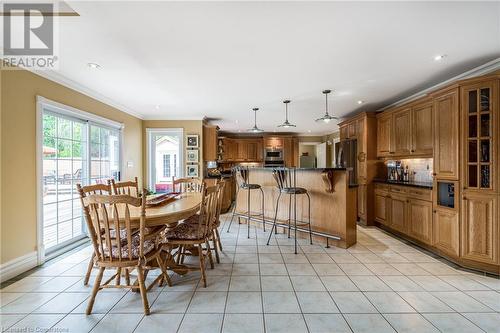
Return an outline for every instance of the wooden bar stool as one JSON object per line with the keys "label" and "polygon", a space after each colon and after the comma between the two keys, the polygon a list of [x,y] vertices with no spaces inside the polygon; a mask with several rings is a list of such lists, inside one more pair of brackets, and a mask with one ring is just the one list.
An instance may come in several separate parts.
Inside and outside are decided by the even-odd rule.
{"label": "wooden bar stool", "polygon": [[[248,183],[249,175],[249,167],[234,167],[233,171],[235,174],[237,182],[237,190],[235,203],[230,223],[226,231],[229,232],[233,220],[236,213],[236,209],[238,196],[241,190],[247,190],[247,211],[246,218],[247,216],[248,234],[247,238],[250,238],[250,221],[251,217],[261,217],[264,231],[265,233],[264,201],[265,197],[261,185]],[[261,194],[261,214],[251,214],[250,195],[252,190],[259,190]]]}
{"label": "wooden bar stool", "polygon": [[[282,194],[289,195],[288,220],[287,219],[288,234],[288,238],[290,238],[290,234],[292,219],[292,195],[293,197],[293,210],[294,236],[295,254],[297,254],[297,226],[308,226],[309,232],[310,244],[312,244],[311,215],[311,201],[307,189],[296,186],[296,169],[294,168],[292,172],[286,168],[277,168],[273,170],[273,176],[277,184],[279,191],[278,199],[277,200],[274,220],[270,235],[269,234],[267,245],[269,245],[273,230],[277,233],[277,218],[280,199]],[[308,199],[308,222],[300,221],[297,224],[297,195],[306,195]]]}

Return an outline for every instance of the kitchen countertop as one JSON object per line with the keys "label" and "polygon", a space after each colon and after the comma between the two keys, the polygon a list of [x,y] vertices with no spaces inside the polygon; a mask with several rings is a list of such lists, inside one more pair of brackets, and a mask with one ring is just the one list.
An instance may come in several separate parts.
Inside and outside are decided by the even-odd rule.
{"label": "kitchen countertop", "polygon": [[410,182],[394,181],[382,179],[375,179],[372,181],[379,183],[383,183],[387,184],[405,186],[416,187],[420,188],[431,189],[433,188],[433,184],[429,182],[418,182],[412,181]]}

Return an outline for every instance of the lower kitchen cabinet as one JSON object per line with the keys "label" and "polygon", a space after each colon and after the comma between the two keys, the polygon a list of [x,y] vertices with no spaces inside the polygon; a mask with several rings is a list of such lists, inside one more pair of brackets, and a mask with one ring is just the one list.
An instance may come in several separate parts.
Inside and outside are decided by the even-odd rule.
{"label": "lower kitchen cabinet", "polygon": [[449,255],[458,257],[459,253],[459,215],[457,211],[444,208],[437,208],[434,210],[433,227],[433,246]]}
{"label": "lower kitchen cabinet", "polygon": [[378,222],[388,226],[390,223],[389,217],[390,198],[389,198],[387,193],[383,192],[375,191],[374,199],[375,201],[375,220]]}
{"label": "lower kitchen cabinet", "polygon": [[407,225],[406,221],[407,211],[407,200],[405,196],[401,195],[395,195],[391,195],[390,216],[390,227],[393,229],[403,233],[407,233]]}
{"label": "lower kitchen cabinet", "polygon": [[367,201],[366,203],[367,193],[367,185],[365,184],[360,184],[359,186],[358,184],[357,195],[357,199],[358,197],[357,204],[358,216],[360,220],[366,221]]}
{"label": "lower kitchen cabinet", "polygon": [[409,235],[427,244],[431,244],[432,240],[432,202],[422,200],[414,199],[409,199],[407,207],[408,211],[408,221]]}
{"label": "lower kitchen cabinet", "polygon": [[499,236],[499,223],[497,214],[498,196],[496,195],[477,193],[472,192],[463,194],[462,213],[462,220],[461,255],[463,258],[490,264],[499,264],[498,254]]}

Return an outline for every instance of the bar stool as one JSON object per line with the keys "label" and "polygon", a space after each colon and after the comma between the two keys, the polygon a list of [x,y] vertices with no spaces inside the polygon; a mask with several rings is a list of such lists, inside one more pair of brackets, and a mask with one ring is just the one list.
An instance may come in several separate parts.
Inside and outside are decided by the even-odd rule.
{"label": "bar stool", "polygon": [[[293,220],[294,224],[294,232],[295,254],[297,254],[297,226],[308,226],[309,232],[310,244],[313,244],[312,240],[311,219],[311,201],[307,189],[295,186],[296,184],[296,170],[293,168],[293,183],[291,172],[286,168],[277,168],[273,170],[273,176],[277,184],[279,192],[278,198],[276,203],[276,207],[273,225],[266,245],[269,245],[273,230],[274,229],[276,235],[277,233],[277,216],[279,208],[279,204],[282,194],[289,195],[288,220],[288,238],[290,238],[290,234],[292,218],[291,219],[292,203],[292,195],[293,197],[294,205],[293,210],[294,216]],[[308,201],[308,222],[300,221],[297,224],[297,200],[296,195],[307,195]]]}
{"label": "bar stool", "polygon": [[[236,213],[236,209],[237,201],[240,190],[247,190],[247,216],[248,234],[248,238],[250,238],[250,217],[262,217],[263,230],[265,231],[264,203],[264,193],[260,184],[252,184],[248,183],[249,173],[249,167],[243,167],[239,166],[232,169],[235,175],[237,183],[237,188],[235,204],[234,205],[231,220],[227,229],[227,232],[229,232],[233,220]],[[262,200],[261,207],[261,213],[252,215],[251,212],[250,199],[250,195],[252,190],[260,190]],[[240,219],[240,217],[237,218]]]}

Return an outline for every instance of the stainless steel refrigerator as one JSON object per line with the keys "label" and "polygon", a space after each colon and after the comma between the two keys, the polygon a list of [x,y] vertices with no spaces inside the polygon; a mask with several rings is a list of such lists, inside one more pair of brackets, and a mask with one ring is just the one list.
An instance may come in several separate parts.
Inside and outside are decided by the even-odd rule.
{"label": "stainless steel refrigerator", "polygon": [[352,139],[350,140],[346,140],[336,143],[336,167],[343,167],[349,169],[349,178],[350,184],[357,184],[357,139]]}

